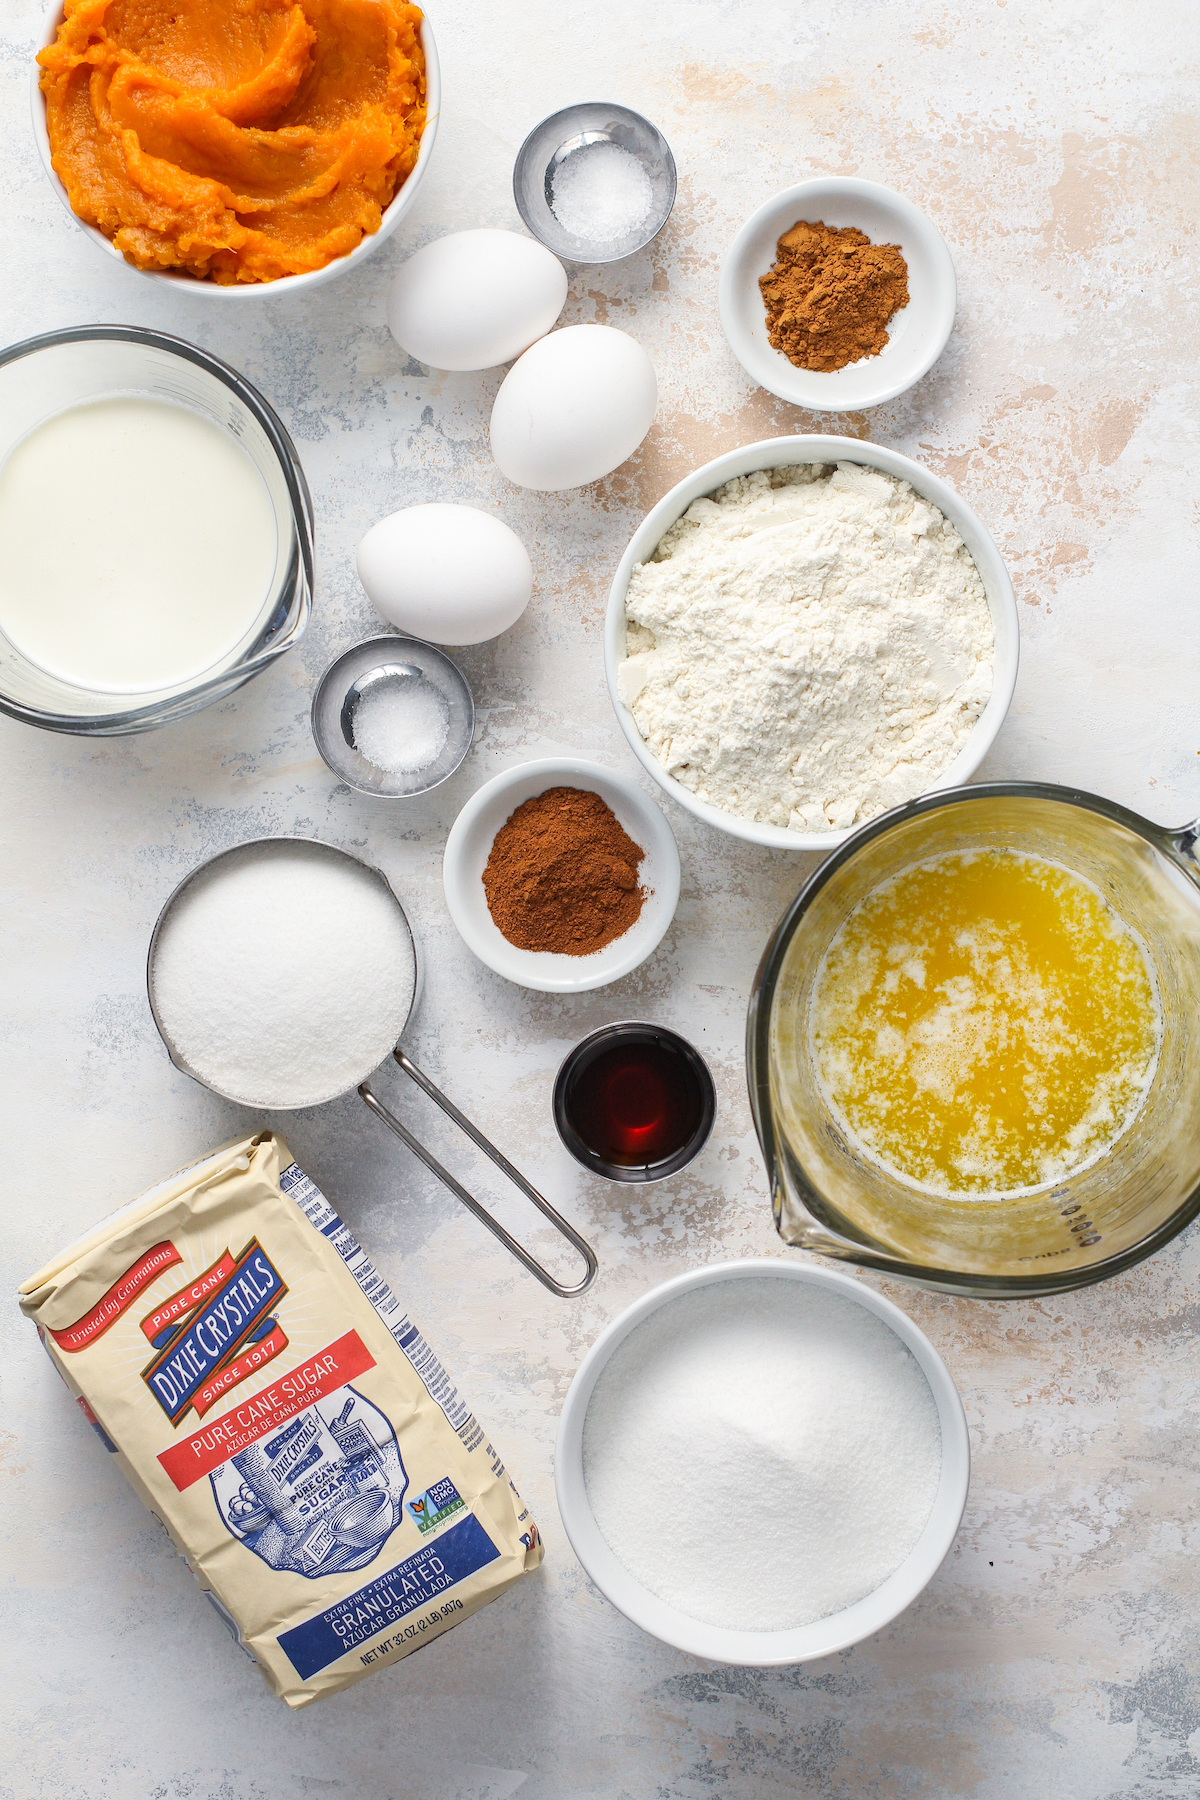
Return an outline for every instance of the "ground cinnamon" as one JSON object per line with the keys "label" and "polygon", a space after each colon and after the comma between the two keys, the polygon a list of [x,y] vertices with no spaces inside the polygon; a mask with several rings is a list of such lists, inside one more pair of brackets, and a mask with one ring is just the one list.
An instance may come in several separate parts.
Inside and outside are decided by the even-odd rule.
{"label": "ground cinnamon", "polygon": [[880,353],[887,340],[887,326],[894,314],[908,304],[907,265],[898,245],[875,245],[857,228],[831,228],[820,222],[799,221],[778,240],[775,265],[759,281],[766,309],[769,342],[798,367],[830,373],[862,358]]}
{"label": "ground cinnamon", "polygon": [[518,806],[496,835],[482,879],[491,916],[506,939],[522,949],[580,956],[591,954],[625,933],[639,916],[647,894],[637,879],[644,852],[624,831],[610,808],[597,793],[556,786]]}

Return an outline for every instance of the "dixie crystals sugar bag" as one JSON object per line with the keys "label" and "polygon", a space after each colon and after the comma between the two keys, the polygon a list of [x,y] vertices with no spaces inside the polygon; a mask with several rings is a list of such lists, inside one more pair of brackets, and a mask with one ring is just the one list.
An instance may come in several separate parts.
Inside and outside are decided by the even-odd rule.
{"label": "dixie crystals sugar bag", "polygon": [[541,1537],[499,1459],[434,1354],[350,1233],[275,1134],[263,1131],[219,1151],[118,1213],[24,1284],[19,1299],[80,1408],[276,1693],[297,1708],[407,1654],[488,1603],[543,1559]]}

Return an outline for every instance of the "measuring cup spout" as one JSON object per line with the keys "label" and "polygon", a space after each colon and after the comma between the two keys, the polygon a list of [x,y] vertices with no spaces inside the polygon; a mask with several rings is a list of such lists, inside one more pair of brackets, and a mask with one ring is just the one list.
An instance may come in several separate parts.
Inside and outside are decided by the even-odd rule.
{"label": "measuring cup spout", "polygon": [[357,1090],[366,1105],[468,1209],[544,1286],[561,1298],[573,1298],[585,1292],[598,1272],[598,1260],[590,1245],[481,1132],[444,1096],[398,1044],[392,1054],[399,1067],[472,1141],[538,1209],[568,1241],[584,1261],[585,1271],[582,1279],[570,1287],[560,1284],[455,1177],[434,1157],[384,1105],[364,1081]]}

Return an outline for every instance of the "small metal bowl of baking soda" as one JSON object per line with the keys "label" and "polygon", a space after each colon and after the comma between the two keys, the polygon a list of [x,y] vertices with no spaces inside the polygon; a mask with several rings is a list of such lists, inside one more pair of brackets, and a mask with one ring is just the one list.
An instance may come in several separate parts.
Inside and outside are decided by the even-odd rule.
{"label": "small metal bowl of baking soda", "polygon": [[670,148],[661,132],[648,120],[628,108],[610,103],[579,103],[545,118],[525,139],[514,165],[513,187],[517,210],[530,232],[558,257],[580,264],[603,264],[620,261],[645,247],[660,233],[673,208],[676,191],[676,168]]}
{"label": "small metal bowl of baking soda", "polygon": [[473,741],[474,707],[470,688],[456,664],[441,649],[417,639],[398,635],[382,635],[358,644],[335,660],[319,682],[312,705],[312,731],[318,750],[330,770],[351,789],[380,798],[403,799],[426,793],[453,775],[463,761]]}

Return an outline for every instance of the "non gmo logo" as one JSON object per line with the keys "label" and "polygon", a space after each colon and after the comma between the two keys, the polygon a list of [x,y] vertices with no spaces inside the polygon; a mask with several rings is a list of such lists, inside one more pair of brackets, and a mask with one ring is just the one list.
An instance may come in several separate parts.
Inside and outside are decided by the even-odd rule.
{"label": "non gmo logo", "polygon": [[465,1503],[450,1478],[443,1478],[433,1484],[415,1499],[406,1502],[407,1508],[422,1536],[427,1535],[446,1520],[464,1508]]}

